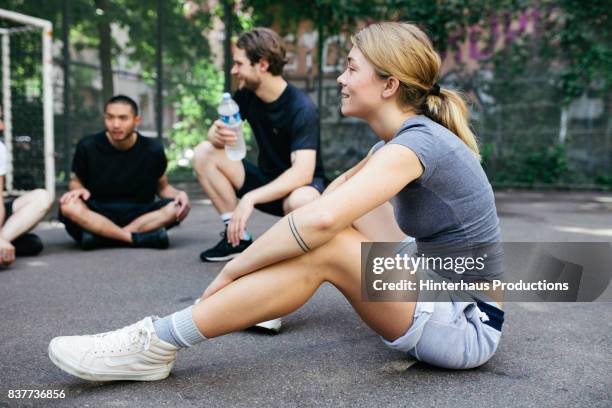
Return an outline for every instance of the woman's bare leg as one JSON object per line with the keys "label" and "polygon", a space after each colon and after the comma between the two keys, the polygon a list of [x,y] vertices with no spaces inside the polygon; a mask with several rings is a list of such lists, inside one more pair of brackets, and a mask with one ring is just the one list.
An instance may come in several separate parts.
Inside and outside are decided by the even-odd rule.
{"label": "woman's bare leg", "polygon": [[353,222],[353,227],[360,232],[371,241],[388,242],[398,242],[403,240],[407,236],[401,230],[396,222],[392,205],[388,201],[380,206],[372,210]]}
{"label": "woman's bare leg", "polygon": [[364,302],[361,297],[361,266],[360,243],[367,240],[362,234],[352,228],[348,228],[326,244],[306,254],[262,269],[240,278],[213,295],[194,306],[192,313],[195,323],[204,336],[211,338],[247,328],[258,322],[280,317],[294,311],[303,305],[316,291],[323,282],[330,282],[344,295],[365,323],[386,339],[393,340],[404,334],[411,325],[415,302]]}

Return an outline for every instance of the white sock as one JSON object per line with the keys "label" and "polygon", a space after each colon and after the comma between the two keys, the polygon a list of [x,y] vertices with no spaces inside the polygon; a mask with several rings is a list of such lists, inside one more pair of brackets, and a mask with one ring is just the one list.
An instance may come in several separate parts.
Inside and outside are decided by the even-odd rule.
{"label": "white sock", "polygon": [[154,327],[157,335],[160,339],[173,345],[179,348],[188,348],[207,339],[201,332],[200,332],[195,323],[192,316],[192,305],[180,311],[153,321]]}
{"label": "white sock", "polygon": [[227,226],[232,218],[233,212],[226,212],[228,213],[221,214],[221,218],[225,226]]}

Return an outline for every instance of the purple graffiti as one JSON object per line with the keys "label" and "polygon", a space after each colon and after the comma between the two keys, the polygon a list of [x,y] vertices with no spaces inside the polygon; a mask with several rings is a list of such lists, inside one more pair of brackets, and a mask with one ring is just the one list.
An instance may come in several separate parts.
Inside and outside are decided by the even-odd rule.
{"label": "purple graffiti", "polygon": [[517,29],[511,29],[512,20],[512,16],[508,13],[504,13],[503,20],[504,18],[504,41],[505,45],[509,45],[513,43],[516,38],[524,34],[527,28],[529,21],[529,14],[530,14],[528,10],[524,10],[519,16],[519,25]]}
{"label": "purple graffiti", "polygon": [[[473,60],[478,61],[488,58],[494,53],[503,32],[503,45],[507,46],[513,43],[516,39],[525,34],[531,21],[534,31],[534,35],[538,35],[537,27],[542,14],[538,7],[531,9],[525,9],[520,12],[518,16],[518,20],[513,18],[512,12],[504,12],[499,19],[495,14],[488,19],[488,24],[475,25],[467,28],[468,58]],[[456,64],[461,64],[464,59],[462,48],[463,41],[466,33],[465,29],[460,29],[448,36],[448,51],[442,56],[452,55]],[[512,26],[515,21],[518,21],[518,27],[514,28]]]}

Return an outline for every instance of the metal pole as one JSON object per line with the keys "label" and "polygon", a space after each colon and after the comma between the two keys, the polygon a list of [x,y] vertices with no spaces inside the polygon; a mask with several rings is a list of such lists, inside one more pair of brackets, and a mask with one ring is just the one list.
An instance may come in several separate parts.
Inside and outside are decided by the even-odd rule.
{"label": "metal pole", "polygon": [[70,181],[71,165],[71,159],[70,155],[72,142],[71,131],[71,108],[70,103],[71,99],[70,68],[70,46],[69,42],[70,22],[70,13],[69,0],[63,0],[63,16],[62,31],[63,53],[63,93],[64,115],[63,133],[64,145],[64,162],[63,164],[66,176],[66,181]]}
{"label": "metal pole", "polygon": [[[53,71],[52,48],[52,25],[50,21],[28,16],[0,8],[0,16],[27,25],[33,25],[42,29],[42,39],[43,47],[42,54],[43,88],[44,141],[45,175],[45,183],[47,191],[54,196],[55,190],[55,172],[54,149],[54,140],[53,135],[54,127],[52,75]],[[9,170],[11,173],[7,173],[7,190],[12,189],[12,160],[9,160]],[[7,46],[3,52],[8,52],[8,37],[5,36],[3,44]],[[12,132],[11,123],[8,126],[8,133],[5,129],[5,139]],[[10,156],[12,153],[12,147],[7,140],[7,149]],[[6,76],[9,70],[4,70]],[[6,102],[7,95],[6,92],[4,97]],[[9,63],[6,58],[4,64]],[[10,95],[9,97],[9,107],[10,105]],[[10,111],[8,115],[10,119]]]}
{"label": "metal pole", "polygon": [[225,37],[224,42],[224,92],[231,92],[231,76],[232,58],[231,49],[232,25],[233,23],[232,18],[233,0],[223,0],[224,14]]}
{"label": "metal pole", "polygon": [[42,54],[43,72],[43,96],[44,132],[45,180],[45,185],[48,192],[51,196],[55,196],[55,168],[54,125],[53,102],[53,86],[52,82],[53,68],[52,43],[53,36],[52,29],[52,25],[49,21],[43,28],[42,33],[43,50]]}
{"label": "metal pole", "polygon": [[10,58],[10,38],[8,33],[3,33],[2,38],[2,64],[3,108],[4,134],[4,141],[7,151],[8,156],[5,183],[5,191],[12,191],[13,171],[12,148],[12,108],[11,104],[12,100],[11,95]]}
{"label": "metal pole", "polygon": [[317,61],[317,102],[319,114],[318,116],[319,126],[321,132],[322,121],[321,117],[323,112],[323,58],[324,37],[323,30],[323,23],[319,15],[317,23],[318,38]]}
{"label": "metal pole", "polygon": [[156,54],[156,69],[157,73],[156,78],[156,119],[157,135],[160,140],[163,140],[163,18],[164,14],[163,9],[163,0],[157,0],[157,31]]}
{"label": "metal pole", "polygon": [[50,21],[34,17],[29,16],[15,12],[4,9],[0,9],[0,16],[17,22],[23,24],[27,25],[31,25],[45,29],[50,24]]}

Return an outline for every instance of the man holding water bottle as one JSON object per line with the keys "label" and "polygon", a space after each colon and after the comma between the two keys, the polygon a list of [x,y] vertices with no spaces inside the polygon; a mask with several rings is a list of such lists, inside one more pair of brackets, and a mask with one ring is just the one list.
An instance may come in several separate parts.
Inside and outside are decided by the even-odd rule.
{"label": "man holding water bottle", "polygon": [[[215,121],[208,133],[208,140],[201,143],[196,147],[193,162],[198,180],[219,213],[226,227],[218,244],[200,254],[201,261],[218,262],[230,260],[251,244],[253,240],[246,228],[247,222],[254,208],[276,216],[282,216],[303,205],[318,198],[325,188],[326,182],[320,154],[320,140],[318,114],[314,104],[307,95],[289,83],[281,76],[286,60],[283,40],[272,30],[265,28],[257,28],[241,34],[233,51],[233,65],[231,73],[239,79],[239,89],[232,98],[226,93],[219,108],[220,120]],[[244,143],[242,137],[241,120],[248,121],[258,145],[259,153],[257,166],[244,159]]]}

